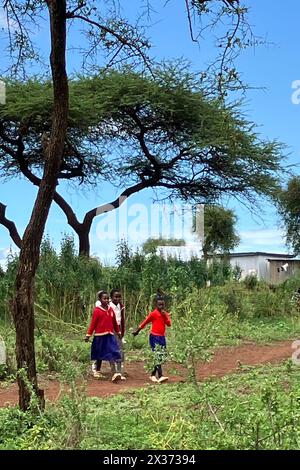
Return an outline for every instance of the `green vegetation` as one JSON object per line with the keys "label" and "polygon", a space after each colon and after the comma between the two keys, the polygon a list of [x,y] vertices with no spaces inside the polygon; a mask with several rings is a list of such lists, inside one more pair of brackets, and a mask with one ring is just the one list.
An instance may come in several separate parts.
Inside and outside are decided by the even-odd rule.
{"label": "green vegetation", "polygon": [[149,238],[144,242],[142,246],[142,250],[144,254],[154,254],[156,251],[158,246],[185,246],[186,242],[182,239],[168,239],[160,237],[161,238]]}
{"label": "green vegetation", "polygon": [[[62,373],[66,359],[75,369],[78,365],[82,375],[89,362],[89,348],[82,340],[87,328],[96,297],[96,292],[102,288],[109,289],[121,286],[127,309],[127,341],[126,346],[128,359],[147,359],[148,351],[147,334],[143,333],[136,339],[129,333],[152,308],[153,296],[159,287],[169,294],[167,309],[171,311],[173,326],[168,332],[169,359],[183,363],[190,362],[192,357],[206,359],[218,346],[239,344],[244,341],[266,342],[295,337],[300,334],[300,318],[297,305],[292,302],[293,293],[300,283],[297,277],[279,286],[269,286],[254,279],[237,282],[240,273],[232,271],[225,261],[212,263],[208,268],[203,261],[192,260],[188,263],[173,259],[166,260],[154,255],[146,257],[140,253],[133,253],[126,244],[120,243],[117,255],[117,265],[113,267],[102,266],[98,260],[78,257],[75,252],[73,239],[67,237],[63,240],[60,253],[56,253],[48,239],[43,242],[36,293],[36,343],[38,373]],[[0,277],[0,289],[2,293],[0,304],[0,334],[6,341],[8,356],[7,376],[16,372],[14,353],[14,331],[11,324],[8,307],[18,260],[14,258],[9,260],[7,272]],[[208,278],[212,284],[210,288],[205,288]]]}
{"label": "green vegetation", "polygon": [[140,389],[105,399],[88,398],[79,390],[74,387],[72,397],[65,397],[56,404],[48,405],[46,412],[40,416],[31,412],[23,413],[16,408],[0,409],[0,449],[160,449],[164,450],[185,449],[298,449],[300,444],[300,369],[288,362],[276,367],[264,366],[243,371],[241,374],[206,381],[197,387],[190,384],[181,384]]}
{"label": "green vegetation", "polygon": [[[72,393],[54,404],[47,403],[45,414],[39,412],[34,399],[28,412],[24,413],[15,408],[0,409],[0,449],[228,449],[283,449],[299,447],[299,384],[300,370],[290,361],[278,367],[241,367],[242,375],[213,379],[200,384],[195,381],[195,360],[208,360],[215,349],[225,345],[236,345],[248,341],[264,343],[287,338],[296,339],[300,333],[300,317],[297,305],[291,301],[292,295],[299,284],[299,278],[294,278],[279,286],[269,286],[264,283],[247,279],[243,282],[238,281],[239,273],[231,270],[224,261],[213,263],[208,269],[202,261],[193,260],[187,263],[134,253],[124,243],[119,246],[116,267],[102,266],[96,259],[77,258],[72,239],[66,237],[58,255],[48,240],[44,241],[38,276],[36,306],[36,342],[37,366],[40,379],[53,379],[67,383]],[[127,307],[126,361],[144,360],[146,368],[151,362],[147,333],[143,332],[135,339],[130,333],[152,306],[151,299],[158,286],[169,294],[168,307],[172,314],[172,327],[168,331],[168,360],[183,364],[188,373],[188,383],[136,390],[105,399],[87,398],[84,389],[90,367],[90,347],[83,339],[98,289],[122,286]],[[17,378],[14,351],[14,332],[8,312],[9,296],[18,259],[9,260],[8,271],[0,276],[1,302],[0,334],[6,341],[8,362],[6,368],[1,370],[2,381],[0,387],[6,387]],[[208,279],[213,283],[210,288],[205,287]],[[164,404],[163,419],[161,406],[162,399]]]}

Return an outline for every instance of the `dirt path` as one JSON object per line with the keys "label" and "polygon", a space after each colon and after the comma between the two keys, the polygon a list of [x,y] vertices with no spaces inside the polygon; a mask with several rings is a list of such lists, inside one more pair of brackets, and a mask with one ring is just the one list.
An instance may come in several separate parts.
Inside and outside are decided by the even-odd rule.
{"label": "dirt path", "polygon": [[[292,353],[292,340],[288,340],[274,343],[270,345],[259,345],[251,343],[242,345],[237,347],[223,347],[216,352],[210,362],[200,363],[197,368],[197,376],[200,381],[213,376],[220,377],[230,373],[242,371],[239,364],[246,365],[256,365],[270,363],[278,363],[291,357]],[[103,369],[106,379],[97,380],[92,377],[88,379],[87,390],[88,396],[93,396],[102,397],[111,395],[135,388],[139,388],[149,386],[157,386],[149,383],[147,372],[145,371],[143,362],[128,363],[126,369],[128,376],[126,381],[115,384],[111,383],[109,377],[110,377],[107,366]],[[46,380],[42,376],[40,379],[40,385],[45,391],[46,398],[50,400],[57,400],[68,389],[63,389],[59,382]],[[16,383],[5,387],[0,387],[0,407],[6,406],[10,404],[16,404],[18,400],[18,391]],[[164,373],[169,375],[168,383],[185,382],[186,372],[182,366],[172,363],[168,363],[164,368]]]}

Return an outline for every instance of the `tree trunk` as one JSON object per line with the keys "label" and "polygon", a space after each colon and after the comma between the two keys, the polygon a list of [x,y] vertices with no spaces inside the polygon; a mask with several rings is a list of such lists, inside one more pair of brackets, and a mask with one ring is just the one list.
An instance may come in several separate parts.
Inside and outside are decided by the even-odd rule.
{"label": "tree trunk", "polygon": [[87,225],[81,224],[80,230],[76,231],[79,238],[79,256],[89,257],[90,255],[90,244],[89,235],[91,226]]}
{"label": "tree trunk", "polygon": [[43,393],[38,390],[35,359],[34,336],[34,283],[36,271],[39,263],[40,246],[50,207],[53,199],[62,158],[67,127],[68,107],[68,84],[65,59],[66,49],[66,0],[47,0],[49,10],[51,31],[51,62],[54,96],[54,105],[52,129],[45,151],[45,163],[44,172],[29,223],[24,233],[22,247],[20,253],[19,266],[16,278],[16,290],[12,308],[16,332],[16,353],[18,370],[24,369],[24,373],[18,374],[19,394],[19,404],[21,409],[25,411],[29,408],[31,393],[31,386],[41,400]]}

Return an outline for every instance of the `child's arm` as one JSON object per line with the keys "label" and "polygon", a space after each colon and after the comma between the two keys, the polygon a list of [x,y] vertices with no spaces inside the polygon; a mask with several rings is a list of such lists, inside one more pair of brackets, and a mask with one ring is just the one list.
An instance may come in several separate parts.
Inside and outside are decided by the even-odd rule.
{"label": "child's arm", "polygon": [[167,326],[171,326],[171,320],[169,314],[166,312],[162,312],[163,314],[164,321]]}
{"label": "child's arm", "polygon": [[96,307],[93,312],[92,318],[86,335],[85,340],[87,343],[89,340],[90,336],[92,336],[92,335],[95,330],[96,325],[98,318],[99,315],[98,310]]}
{"label": "child's arm", "polygon": [[137,327],[137,331],[136,329],[132,334],[135,336],[137,336],[141,330],[140,326],[138,329]]}
{"label": "child's arm", "polygon": [[137,329],[137,330],[133,332],[134,337],[135,336],[138,335],[141,330],[149,323],[152,321],[152,316],[153,318],[152,311],[140,325]]}
{"label": "child's arm", "polygon": [[113,311],[113,316],[112,318],[114,330],[118,335],[120,338],[121,334],[120,329],[118,324],[117,323],[115,314]]}
{"label": "child's arm", "polygon": [[125,332],[125,306],[123,305],[121,305],[121,333],[123,339]]}

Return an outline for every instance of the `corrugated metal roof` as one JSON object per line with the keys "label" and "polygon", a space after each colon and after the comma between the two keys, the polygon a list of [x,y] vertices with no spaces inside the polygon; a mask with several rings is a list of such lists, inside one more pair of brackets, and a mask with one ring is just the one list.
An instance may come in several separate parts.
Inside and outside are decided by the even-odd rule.
{"label": "corrugated metal roof", "polygon": [[[281,259],[279,260],[285,259],[289,259],[294,258],[296,257],[292,254],[274,253],[266,252],[243,252],[239,253],[230,253],[226,254],[226,256],[233,257],[259,256],[272,257],[273,260],[274,258],[275,257]],[[217,254],[219,255],[214,255],[217,256],[225,256],[222,254]]]}
{"label": "corrugated metal roof", "polygon": [[[290,258],[291,257],[286,257],[285,259],[288,261],[293,262],[291,261],[296,261],[300,262],[300,258],[294,258],[296,257]],[[268,261],[284,261],[284,258],[272,258],[267,258]]]}

